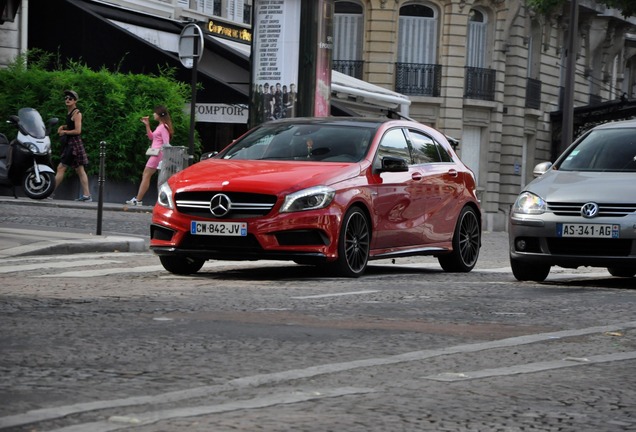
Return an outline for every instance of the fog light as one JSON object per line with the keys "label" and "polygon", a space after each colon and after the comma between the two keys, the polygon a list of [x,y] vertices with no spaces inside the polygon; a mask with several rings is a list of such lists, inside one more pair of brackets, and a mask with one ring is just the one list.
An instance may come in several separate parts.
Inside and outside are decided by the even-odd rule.
{"label": "fog light", "polygon": [[525,251],[527,247],[527,244],[525,240],[523,239],[518,239],[517,238],[516,243],[517,250],[521,251]]}

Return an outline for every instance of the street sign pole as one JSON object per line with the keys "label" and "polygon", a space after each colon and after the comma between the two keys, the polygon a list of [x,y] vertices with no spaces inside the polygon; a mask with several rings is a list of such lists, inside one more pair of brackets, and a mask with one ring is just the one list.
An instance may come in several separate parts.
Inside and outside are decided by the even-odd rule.
{"label": "street sign pole", "polygon": [[189,156],[188,165],[192,165],[194,161],[194,142],[195,120],[196,96],[197,74],[198,63],[203,53],[203,33],[198,25],[190,23],[185,26],[181,33],[179,41],[179,57],[181,62],[184,67],[192,69],[191,90],[191,103],[190,122],[189,145]]}

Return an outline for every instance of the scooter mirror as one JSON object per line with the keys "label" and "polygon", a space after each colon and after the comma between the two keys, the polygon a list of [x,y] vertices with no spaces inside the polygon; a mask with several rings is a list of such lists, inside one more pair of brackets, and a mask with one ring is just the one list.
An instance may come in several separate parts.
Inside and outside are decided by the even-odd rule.
{"label": "scooter mirror", "polygon": [[15,115],[11,115],[7,121],[7,123],[10,123],[16,125],[19,123],[19,117]]}

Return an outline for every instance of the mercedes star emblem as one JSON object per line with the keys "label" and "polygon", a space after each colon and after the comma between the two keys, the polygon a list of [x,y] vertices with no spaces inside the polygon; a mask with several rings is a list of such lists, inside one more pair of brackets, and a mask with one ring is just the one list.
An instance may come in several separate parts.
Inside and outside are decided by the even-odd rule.
{"label": "mercedes star emblem", "polygon": [[210,211],[214,216],[218,217],[222,217],[226,215],[230,212],[232,204],[230,199],[227,195],[223,194],[217,194],[212,197],[210,204]]}

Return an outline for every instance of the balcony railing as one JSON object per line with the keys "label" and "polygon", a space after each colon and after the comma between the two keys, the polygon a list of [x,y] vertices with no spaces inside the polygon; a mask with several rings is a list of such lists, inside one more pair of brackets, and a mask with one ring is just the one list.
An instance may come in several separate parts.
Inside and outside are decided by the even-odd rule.
{"label": "balcony railing", "polygon": [[337,71],[347,75],[358,79],[362,79],[363,71],[363,61],[345,60],[333,60],[332,65],[333,69]]}
{"label": "balcony railing", "polygon": [[429,96],[436,97],[440,96],[441,82],[441,65],[433,64],[396,63],[396,79],[395,88],[396,92],[406,95]]}
{"label": "balcony railing", "polygon": [[539,109],[541,102],[541,96],[542,84],[540,80],[535,79],[531,78],[527,78],[526,91],[526,96],[525,107],[532,109]]}
{"label": "balcony railing", "polygon": [[589,105],[597,105],[602,103],[603,101],[601,96],[597,95],[590,94],[589,99]]}
{"label": "balcony railing", "polygon": [[496,71],[492,69],[487,69],[475,67],[465,67],[465,89],[464,96],[465,98],[494,101],[496,77]]}

